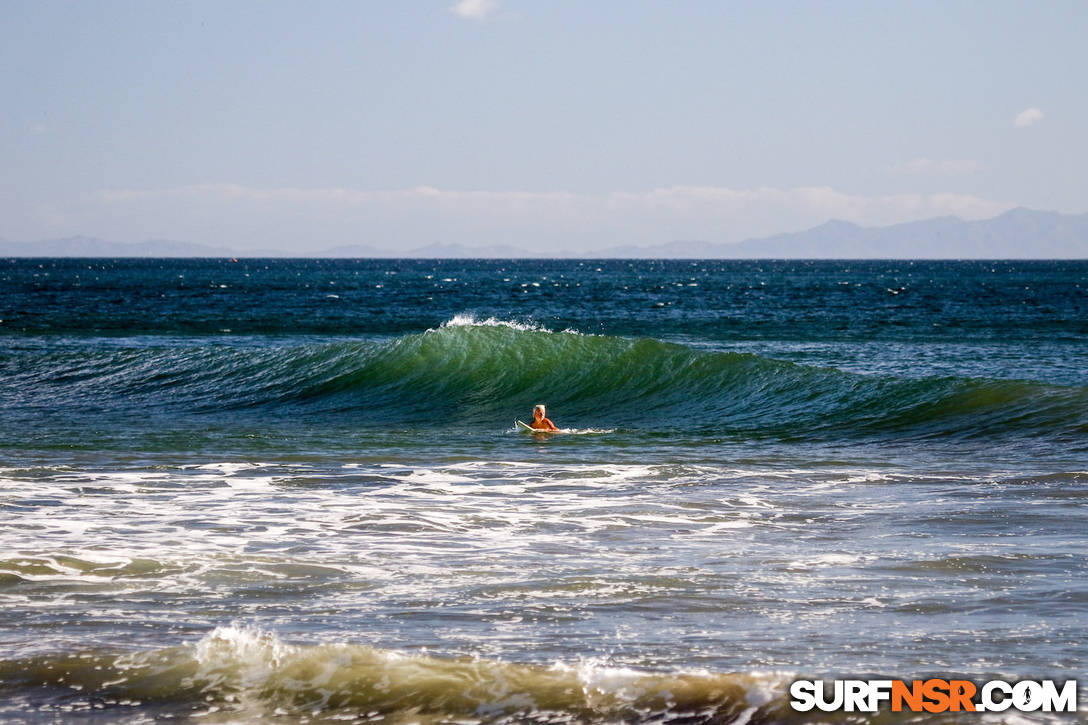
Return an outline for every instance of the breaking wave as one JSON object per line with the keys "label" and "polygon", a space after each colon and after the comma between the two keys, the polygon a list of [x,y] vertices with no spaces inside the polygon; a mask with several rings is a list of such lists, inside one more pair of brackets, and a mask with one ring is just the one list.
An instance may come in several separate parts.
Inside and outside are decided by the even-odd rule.
{"label": "breaking wave", "polygon": [[0,363],[5,380],[0,393],[9,404],[158,407],[195,411],[285,408],[301,414],[339,414],[363,424],[424,424],[453,419],[464,425],[507,426],[513,417],[527,415],[533,403],[546,402],[572,428],[679,430],[792,438],[811,436],[986,436],[997,433],[1082,439],[1088,428],[1088,388],[1024,381],[957,377],[907,378],[867,375],[791,363],[752,354],[703,350],[655,339],[589,335],[500,320],[457,316],[437,329],[380,340],[330,342],[278,347],[253,347],[200,344],[86,350],[56,349],[11,355]]}
{"label": "breaking wave", "polygon": [[784,696],[788,682],[783,674],[734,674],[703,672],[646,672],[589,663],[533,665],[474,658],[447,658],[399,652],[355,644],[289,645],[270,633],[239,626],[218,627],[193,644],[121,655],[97,652],[0,661],[0,690],[10,698],[5,710],[20,709],[35,701],[38,713],[77,713],[103,710],[120,718],[126,710],[172,717],[188,715],[246,721],[305,716],[316,720],[380,720],[388,722],[573,722],[755,722],[779,719],[789,711]]}

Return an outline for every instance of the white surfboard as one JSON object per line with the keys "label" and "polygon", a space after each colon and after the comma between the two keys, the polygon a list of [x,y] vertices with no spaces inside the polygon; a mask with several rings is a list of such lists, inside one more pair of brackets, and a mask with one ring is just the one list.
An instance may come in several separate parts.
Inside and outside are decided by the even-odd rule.
{"label": "white surfboard", "polygon": [[589,428],[583,429],[567,428],[563,428],[556,430],[551,430],[535,429],[522,421],[515,419],[515,429],[519,432],[526,433],[552,435],[560,433],[570,435],[593,435],[614,433],[616,429]]}
{"label": "white surfboard", "polygon": [[537,433],[535,434],[548,433],[557,433],[561,431],[535,429],[527,424],[520,420],[515,420],[515,426],[520,432]]}

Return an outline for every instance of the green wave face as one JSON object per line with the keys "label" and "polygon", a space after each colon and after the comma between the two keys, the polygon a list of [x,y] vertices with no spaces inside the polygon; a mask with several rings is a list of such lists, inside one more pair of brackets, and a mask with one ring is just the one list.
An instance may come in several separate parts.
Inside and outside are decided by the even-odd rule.
{"label": "green wave face", "polygon": [[657,431],[676,430],[775,437],[907,435],[980,436],[1009,432],[1029,436],[1082,436],[1088,429],[1088,389],[1019,381],[944,377],[916,379],[864,375],[794,364],[749,354],[707,351],[648,338],[623,338],[550,331],[491,321],[487,323],[457,324],[377,342],[343,342],[260,349],[221,346],[142,348],[90,352],[51,352],[26,360],[8,359],[8,397],[48,397],[50,405],[157,405],[183,411],[284,409],[318,417],[331,414],[362,424],[458,424],[493,427],[530,414],[532,405],[542,402],[567,425]]}

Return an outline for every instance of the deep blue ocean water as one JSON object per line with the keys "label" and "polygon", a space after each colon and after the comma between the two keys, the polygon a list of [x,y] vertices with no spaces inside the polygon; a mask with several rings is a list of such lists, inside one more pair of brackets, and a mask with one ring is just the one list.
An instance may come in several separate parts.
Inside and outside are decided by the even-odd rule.
{"label": "deep blue ocean water", "polygon": [[[218,722],[381,719],[391,722],[504,721],[804,721],[783,703],[791,679],[856,676],[1068,679],[1085,676],[1088,651],[1088,262],[503,260],[138,260],[0,259],[0,719],[141,722],[163,717]],[[538,437],[514,431],[539,402],[565,433]]]}

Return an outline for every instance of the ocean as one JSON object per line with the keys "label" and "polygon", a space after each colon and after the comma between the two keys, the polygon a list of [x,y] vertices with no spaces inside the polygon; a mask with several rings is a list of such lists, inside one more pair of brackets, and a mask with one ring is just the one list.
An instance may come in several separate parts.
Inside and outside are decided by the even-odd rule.
{"label": "ocean", "polygon": [[[388,722],[392,723],[549,722],[1087,722],[1088,652],[1088,262],[600,260],[194,260],[0,259],[0,722]],[[787,689],[798,678],[1080,679],[1080,713],[795,713]],[[516,432],[539,402],[564,433],[543,436]]]}

